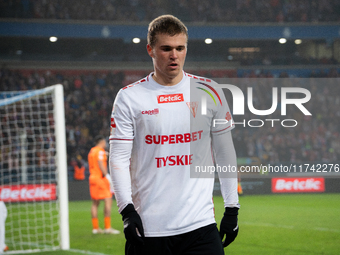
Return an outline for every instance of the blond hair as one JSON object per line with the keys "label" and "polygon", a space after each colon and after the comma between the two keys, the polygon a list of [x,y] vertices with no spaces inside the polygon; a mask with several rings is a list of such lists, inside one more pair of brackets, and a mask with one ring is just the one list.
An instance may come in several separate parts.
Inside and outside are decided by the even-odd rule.
{"label": "blond hair", "polygon": [[172,36],[183,33],[184,34],[188,37],[188,31],[186,26],[179,19],[172,15],[163,15],[156,18],[152,21],[150,23],[148,29],[147,42],[152,48],[156,43],[156,35],[159,34],[166,34]]}

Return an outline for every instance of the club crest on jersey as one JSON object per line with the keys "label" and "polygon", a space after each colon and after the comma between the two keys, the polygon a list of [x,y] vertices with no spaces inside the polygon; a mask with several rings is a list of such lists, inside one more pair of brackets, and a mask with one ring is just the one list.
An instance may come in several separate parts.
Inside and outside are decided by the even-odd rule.
{"label": "club crest on jersey", "polygon": [[179,93],[177,94],[158,95],[157,97],[157,100],[159,104],[164,103],[171,103],[180,102],[184,101],[184,97],[182,93]]}
{"label": "club crest on jersey", "polygon": [[190,111],[194,118],[195,118],[196,115],[199,102],[186,102],[187,106],[189,107]]}

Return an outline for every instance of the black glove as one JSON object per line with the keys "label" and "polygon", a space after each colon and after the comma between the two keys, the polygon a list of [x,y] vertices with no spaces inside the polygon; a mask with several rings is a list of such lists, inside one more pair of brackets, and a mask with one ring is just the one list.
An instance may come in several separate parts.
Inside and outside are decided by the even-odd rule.
{"label": "black glove", "polygon": [[224,247],[228,246],[230,243],[234,241],[237,235],[239,230],[238,223],[238,219],[237,217],[239,208],[233,207],[234,208],[227,207],[226,206],[224,215],[221,221],[220,228],[220,236],[222,241],[225,235],[226,236],[225,240],[222,242],[223,246]]}
{"label": "black glove", "polygon": [[130,242],[131,244],[136,245],[143,245],[144,243],[143,239],[144,237],[144,231],[141,219],[139,215],[135,209],[133,204],[128,204],[123,210],[121,213],[122,214],[122,218],[124,222],[124,232],[126,240]]}

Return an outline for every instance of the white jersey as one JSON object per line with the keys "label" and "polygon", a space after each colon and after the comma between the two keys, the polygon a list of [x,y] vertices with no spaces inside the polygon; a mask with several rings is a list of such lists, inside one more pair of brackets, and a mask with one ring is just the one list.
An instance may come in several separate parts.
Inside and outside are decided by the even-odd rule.
{"label": "white jersey", "polygon": [[[111,130],[110,141],[116,140],[133,142],[130,167],[132,198],[133,203],[141,218],[146,236],[168,236],[182,234],[210,224],[215,223],[212,197],[214,178],[190,178],[190,167],[197,166],[209,166],[214,165],[211,146],[211,135],[230,131],[234,126],[229,124],[212,126],[213,119],[231,119],[229,109],[222,90],[216,91],[211,80],[184,73],[183,78],[179,83],[173,86],[162,86],[154,81],[151,74],[145,78],[120,90],[115,100],[111,118]],[[204,94],[207,104],[205,116],[201,114],[201,99]]]}

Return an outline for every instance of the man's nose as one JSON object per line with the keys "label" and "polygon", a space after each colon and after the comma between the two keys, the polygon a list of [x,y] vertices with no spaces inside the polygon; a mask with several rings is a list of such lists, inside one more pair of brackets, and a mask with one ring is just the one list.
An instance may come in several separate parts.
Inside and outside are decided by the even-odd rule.
{"label": "man's nose", "polygon": [[170,58],[173,59],[177,59],[178,57],[177,51],[178,50],[174,49],[171,51]]}

